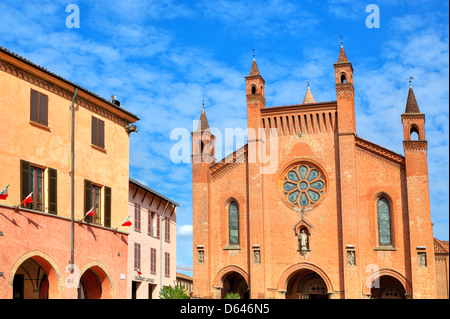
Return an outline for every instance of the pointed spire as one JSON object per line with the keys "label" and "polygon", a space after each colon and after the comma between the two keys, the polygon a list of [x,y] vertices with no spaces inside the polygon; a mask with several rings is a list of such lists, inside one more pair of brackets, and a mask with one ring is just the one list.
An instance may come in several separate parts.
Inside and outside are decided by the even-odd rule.
{"label": "pointed spire", "polygon": [[309,81],[307,81],[308,84],[307,91],[302,104],[309,104],[316,103],[315,99],[314,98],[310,89]]}
{"label": "pointed spire", "polygon": [[203,101],[203,106],[199,122],[197,131],[203,131],[209,129],[209,125],[207,120],[206,113],[204,107],[204,103]]}
{"label": "pointed spire", "polygon": [[420,111],[414,94],[411,83],[410,84],[407,101],[405,112],[406,113],[420,113]]}
{"label": "pointed spire", "polygon": [[254,57],[253,60],[253,61],[251,69],[249,76],[260,75],[255,59]]}
{"label": "pointed spire", "polygon": [[342,43],[341,41],[341,46],[339,55],[337,63],[349,62],[346,55],[344,48],[342,44]]}

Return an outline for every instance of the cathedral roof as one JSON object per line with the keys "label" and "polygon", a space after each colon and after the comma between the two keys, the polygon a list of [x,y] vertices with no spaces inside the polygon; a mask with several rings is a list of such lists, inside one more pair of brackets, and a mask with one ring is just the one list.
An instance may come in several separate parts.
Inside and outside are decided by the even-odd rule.
{"label": "cathedral roof", "polygon": [[413,91],[412,86],[410,86],[408,94],[407,102],[406,106],[405,113],[420,113],[420,112],[415,96]]}
{"label": "cathedral roof", "polygon": [[209,125],[207,119],[204,107],[203,106],[199,122],[197,131],[203,131],[207,129],[209,129]]}

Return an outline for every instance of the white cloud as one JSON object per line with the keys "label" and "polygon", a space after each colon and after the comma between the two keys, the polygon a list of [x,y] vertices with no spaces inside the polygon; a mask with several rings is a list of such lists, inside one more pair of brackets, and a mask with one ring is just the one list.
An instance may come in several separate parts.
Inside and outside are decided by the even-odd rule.
{"label": "white cloud", "polygon": [[193,226],[191,225],[182,225],[178,226],[177,224],[177,235],[180,236],[192,236],[193,230]]}

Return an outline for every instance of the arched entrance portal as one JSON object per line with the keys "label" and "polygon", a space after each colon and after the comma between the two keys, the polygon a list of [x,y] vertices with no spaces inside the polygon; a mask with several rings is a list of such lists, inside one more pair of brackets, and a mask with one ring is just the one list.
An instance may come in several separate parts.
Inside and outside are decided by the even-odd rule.
{"label": "arched entrance portal", "polygon": [[311,270],[303,269],[304,270],[299,270],[292,275],[287,284],[286,299],[329,299],[328,289],[325,282],[320,275]]}
{"label": "arched entrance portal", "polygon": [[114,291],[110,280],[110,276],[107,272],[104,267],[98,264],[89,264],[82,273],[80,278],[78,290],[78,299],[107,299],[111,298]]}
{"label": "arched entrance portal", "polygon": [[405,289],[400,281],[393,277],[385,275],[378,278],[378,280],[374,281],[372,285],[371,292],[371,297],[374,299],[406,299],[406,293]]}
{"label": "arched entrance portal", "polygon": [[49,285],[48,276],[42,264],[33,258],[28,258],[19,266],[15,273],[13,281],[13,299],[48,299],[49,295]]}
{"label": "arched entrance portal", "polygon": [[225,298],[227,294],[232,293],[238,293],[241,299],[249,299],[249,292],[248,285],[245,279],[242,275],[237,272],[232,271],[228,273],[223,277],[223,287],[221,290],[221,299]]}

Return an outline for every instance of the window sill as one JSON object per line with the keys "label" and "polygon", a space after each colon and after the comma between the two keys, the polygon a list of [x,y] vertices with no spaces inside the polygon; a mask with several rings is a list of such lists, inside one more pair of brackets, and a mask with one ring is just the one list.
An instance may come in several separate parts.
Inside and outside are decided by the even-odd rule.
{"label": "window sill", "polygon": [[30,125],[31,125],[44,130],[50,132],[51,132],[50,126],[49,128],[47,125],[45,125],[31,120],[29,121]]}
{"label": "window sill", "polygon": [[104,153],[107,154],[106,148],[105,150],[104,148],[94,145],[95,144],[91,144],[91,146],[92,148]]}
{"label": "window sill", "polygon": [[375,248],[374,247],[374,251],[396,251],[397,249],[395,247],[391,246],[379,246]]}
{"label": "window sill", "polygon": [[241,250],[241,247],[238,245],[228,245],[222,249],[226,250]]}

